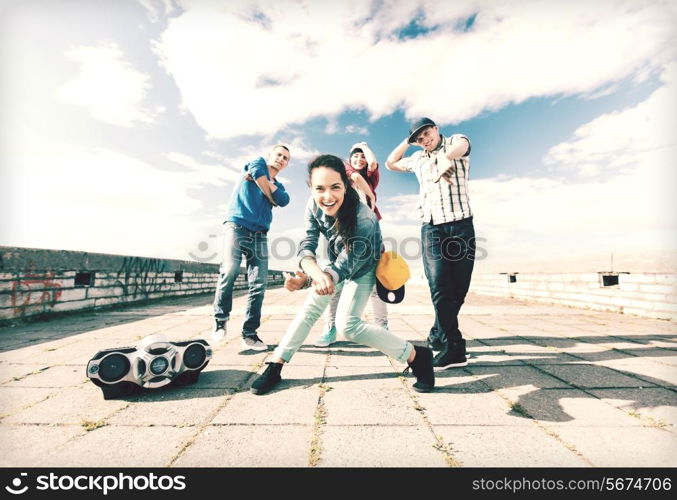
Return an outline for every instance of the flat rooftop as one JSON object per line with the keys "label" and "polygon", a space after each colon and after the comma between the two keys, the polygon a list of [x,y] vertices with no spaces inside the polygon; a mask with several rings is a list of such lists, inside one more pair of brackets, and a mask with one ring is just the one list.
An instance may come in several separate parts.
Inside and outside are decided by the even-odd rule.
{"label": "flat rooftop", "polygon": [[[166,300],[148,305],[77,314],[0,329],[0,466],[149,467],[588,467],[677,467],[677,327],[671,322],[470,294],[459,319],[471,357],[469,366],[438,372],[435,392],[420,395],[410,388],[414,378],[401,376],[404,367],[371,348],[341,340],[328,349],[311,346],[323,324],[319,321],[298,353],[282,371],[283,382],[269,394],[257,397],[248,391],[301,304],[306,292],[289,293],[283,289],[267,290],[259,336],[271,346],[267,352],[240,351],[240,329],[247,296],[237,296],[225,343],[214,346],[214,356],[195,385],[149,391],[122,399],[106,401],[84,372],[87,362],[99,349],[133,345],[146,335],[162,333],[170,340],[207,338],[212,325],[210,295]],[[408,286],[404,303],[389,307],[391,331],[411,341],[423,343],[434,318],[426,286]]]}

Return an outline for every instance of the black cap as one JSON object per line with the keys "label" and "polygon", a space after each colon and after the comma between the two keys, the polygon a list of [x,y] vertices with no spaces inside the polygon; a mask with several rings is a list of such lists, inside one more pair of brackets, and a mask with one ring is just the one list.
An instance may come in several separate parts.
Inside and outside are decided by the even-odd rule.
{"label": "black cap", "polygon": [[436,126],[435,122],[429,118],[425,117],[422,117],[411,124],[411,126],[409,130],[409,134],[408,143],[411,144],[415,143],[416,137],[421,130],[427,127],[432,126]]}
{"label": "black cap", "polygon": [[380,299],[384,302],[394,304],[400,303],[404,299],[405,293],[405,286],[403,285],[396,290],[391,290],[382,285],[378,279],[376,281],[376,287],[377,293]]}

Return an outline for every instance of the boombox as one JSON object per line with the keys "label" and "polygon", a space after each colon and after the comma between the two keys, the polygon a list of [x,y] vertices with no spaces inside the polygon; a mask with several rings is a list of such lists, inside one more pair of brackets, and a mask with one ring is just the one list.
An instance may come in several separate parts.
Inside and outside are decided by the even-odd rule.
{"label": "boombox", "polygon": [[87,375],[93,383],[100,387],[106,400],[131,395],[141,388],[153,389],[169,385],[185,385],[197,382],[201,371],[205,368],[212,356],[212,349],[205,340],[200,339],[177,342],[170,342],[161,334],[146,336],[136,347],[125,347],[100,350],[87,364]]}

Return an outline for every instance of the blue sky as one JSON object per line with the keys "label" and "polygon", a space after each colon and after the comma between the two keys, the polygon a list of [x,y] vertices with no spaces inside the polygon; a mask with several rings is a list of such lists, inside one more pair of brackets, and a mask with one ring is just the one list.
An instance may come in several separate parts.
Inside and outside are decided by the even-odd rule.
{"label": "blue sky", "polygon": [[[305,165],[314,155],[325,152],[346,156],[352,143],[366,139],[381,162],[382,181],[377,191],[384,235],[417,266],[417,252],[408,246],[420,234],[416,213],[418,186],[414,176],[385,171],[385,157],[405,137],[411,119],[430,115],[446,134],[462,132],[472,139],[471,198],[478,236],[487,256],[477,265],[487,271],[603,271],[611,256],[625,270],[675,270],[676,226],[672,197],[675,181],[675,86],[677,75],[677,3],[601,0],[597,2],[531,1],[373,1],[328,3],[319,0],[266,2],[242,1],[103,0],[83,1],[9,0],[0,3],[0,76],[1,244],[219,262],[221,224],[232,188],[243,164],[281,141],[290,145],[293,161],[281,175],[293,200],[287,208],[276,209],[270,240],[302,237],[302,210],[306,200]],[[272,266],[288,268],[294,264],[278,255]]]}

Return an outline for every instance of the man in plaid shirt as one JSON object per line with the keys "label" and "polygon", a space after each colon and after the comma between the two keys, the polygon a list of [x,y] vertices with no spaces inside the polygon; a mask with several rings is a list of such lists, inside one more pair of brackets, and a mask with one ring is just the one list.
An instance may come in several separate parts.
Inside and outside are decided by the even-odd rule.
{"label": "man in plaid shirt", "polygon": [[[431,348],[438,352],[434,360],[434,367],[438,370],[467,365],[465,342],[459,329],[458,314],[469,288],[475,257],[475,237],[472,212],[470,207],[467,188],[470,164],[470,141],[465,135],[457,134],[446,137],[440,134],[438,126],[429,118],[424,117],[412,123],[408,136],[390,153],[385,166],[390,170],[415,174],[420,185],[419,202],[419,212],[422,223],[421,232],[423,266],[427,278],[436,315],[436,320],[428,338]],[[412,143],[422,147],[411,156],[403,157]]]}

